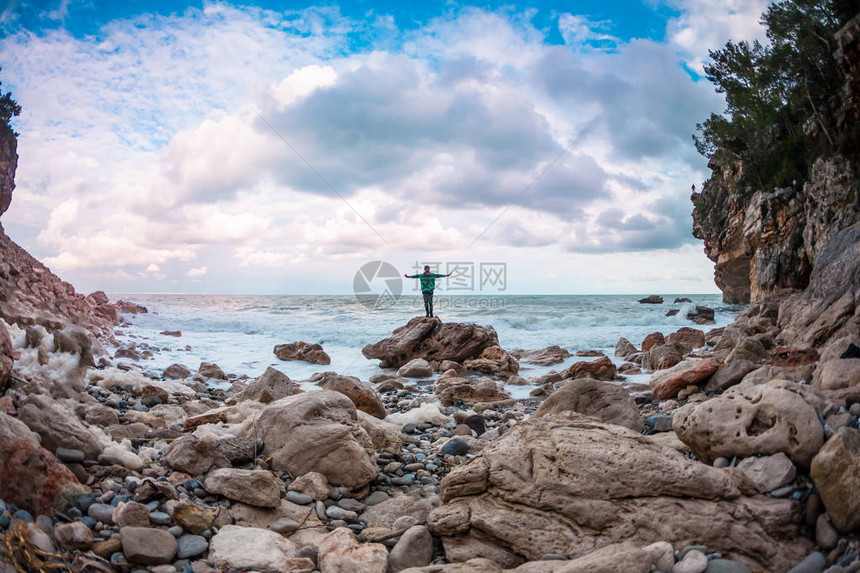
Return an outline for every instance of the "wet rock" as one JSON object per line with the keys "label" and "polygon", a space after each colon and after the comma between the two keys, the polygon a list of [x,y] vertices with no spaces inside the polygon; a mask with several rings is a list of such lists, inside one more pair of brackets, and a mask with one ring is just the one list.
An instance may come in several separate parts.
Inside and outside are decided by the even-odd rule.
{"label": "wet rock", "polygon": [[183,380],[191,376],[191,371],[185,366],[181,364],[175,363],[169,366],[163,371],[162,376],[167,379]]}
{"label": "wet rock", "polygon": [[498,336],[491,326],[480,326],[472,324],[443,323],[437,318],[425,318],[417,317],[412,319],[405,325],[396,329],[390,337],[374,344],[369,344],[361,350],[367,359],[379,359],[381,368],[398,368],[414,358],[423,358],[429,362],[449,360],[462,363],[466,360],[479,357],[482,351],[489,346],[498,346]]}
{"label": "wet rock", "polygon": [[223,370],[215,363],[202,361],[198,369],[198,373],[207,378],[219,379],[220,380],[226,379],[226,376]]}
{"label": "wet rock", "polygon": [[691,350],[703,347],[705,344],[705,333],[701,330],[687,327],[683,327],[672,333],[666,337],[666,342],[671,343],[676,342]]}
{"label": "wet rock", "polygon": [[662,297],[658,295],[650,295],[637,301],[641,304],[661,304],[664,302]]}
{"label": "wet rock", "polygon": [[571,356],[570,352],[565,349],[555,345],[552,345],[540,350],[534,350],[530,351],[522,350],[515,350],[510,353],[516,359],[523,362],[539,366],[551,366],[562,362],[567,358]]}
{"label": "wet rock", "polygon": [[204,487],[208,492],[221,495],[240,502],[259,507],[268,507],[273,508],[279,505],[284,484],[270,472],[261,470],[249,470],[230,468],[223,468],[210,471],[205,478]]}
{"label": "wet rock", "polygon": [[838,530],[846,533],[860,527],[860,435],[854,428],[842,428],[824,444],[812,461],[811,476],[834,525]]}
{"label": "wet rock", "polygon": [[757,454],[771,455],[780,452],[786,453],[792,461],[802,467],[807,467],[823,442],[823,431],[815,408],[804,397],[805,387],[791,382],[775,381],[769,384],[747,387],[733,387],[720,396],[699,404],[689,404],[674,413],[673,426],[679,438],[691,448],[698,458],[710,462],[718,457],[749,456]]}
{"label": "wet rock", "polygon": [[627,339],[622,337],[617,341],[614,354],[620,357],[625,358],[630,355],[640,351]]}
{"label": "wet rock", "polygon": [[178,548],[176,539],[169,532],[159,529],[135,527],[125,527],[120,529],[120,536],[123,552],[130,562],[143,565],[156,565],[170,563],[177,554]]}
{"label": "wet rock", "polygon": [[653,370],[664,370],[672,367],[679,363],[683,360],[683,356],[688,353],[688,349],[683,345],[676,342],[662,344],[656,344],[649,349],[643,356],[641,365],[644,369]]}
{"label": "wet rock", "polygon": [[686,316],[686,318],[700,325],[714,324],[714,309],[704,306],[696,305],[694,310],[689,311]]}
{"label": "wet rock", "polygon": [[621,387],[613,384],[589,378],[580,378],[566,384],[552,394],[543,402],[534,415],[538,417],[565,411],[572,411],[589,416],[611,424],[617,424],[638,432],[642,432],[643,424],[637,405],[631,395]]}
{"label": "wet rock", "polygon": [[333,484],[346,486],[352,489],[362,487],[376,477],[377,473],[372,442],[364,429],[358,424],[355,405],[350,399],[339,393],[327,389],[283,398],[266,406],[256,417],[255,431],[265,442],[264,452],[272,457],[271,467],[277,471],[287,470],[293,475],[301,475],[313,471],[321,473]]}
{"label": "wet rock", "polygon": [[[558,551],[573,559],[587,555],[601,539],[622,539],[643,544],[657,538],[669,542],[696,539],[712,549],[740,554],[761,568],[785,569],[809,551],[810,543],[798,535],[795,502],[755,495],[750,482],[739,472],[712,468],[654,443],[649,438],[618,426],[602,423],[574,413],[531,418],[510,428],[498,441],[488,445],[472,462],[457,467],[442,480],[443,506],[432,511],[428,521],[430,530],[441,536],[448,560],[460,561],[487,556],[506,568]],[[634,525],[644,519],[649,525],[647,531]]]}
{"label": "wet rock", "polygon": [[561,374],[563,378],[577,379],[580,378],[591,378],[599,380],[613,380],[616,376],[616,367],[609,358],[605,356],[594,361],[589,362],[585,361],[575,363]]}
{"label": "wet rock", "polygon": [[519,371],[519,363],[514,357],[498,346],[491,346],[484,349],[479,357],[475,359],[465,361],[464,366],[470,370],[501,377],[508,377],[515,374]]}
{"label": "wet rock", "polygon": [[217,567],[223,569],[255,570],[264,573],[277,573],[287,570],[288,560],[296,556],[297,547],[278,533],[264,529],[226,525],[210,540],[209,560]]}
{"label": "wet rock", "polygon": [[461,456],[469,452],[469,446],[467,442],[458,438],[454,438],[445,443],[441,450],[442,454]]}
{"label": "wet rock", "polygon": [[642,343],[642,352],[647,352],[651,350],[654,346],[665,344],[665,338],[662,333],[658,332],[649,334],[645,337]]}
{"label": "wet rock", "polygon": [[331,365],[331,359],[320,344],[314,344],[301,341],[278,345],[274,347],[273,352],[279,360],[289,361],[298,360],[320,365]]}

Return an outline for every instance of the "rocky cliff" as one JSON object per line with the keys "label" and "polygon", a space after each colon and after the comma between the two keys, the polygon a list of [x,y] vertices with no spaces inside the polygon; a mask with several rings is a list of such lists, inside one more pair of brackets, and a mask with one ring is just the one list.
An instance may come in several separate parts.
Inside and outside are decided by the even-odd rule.
{"label": "rocky cliff", "polygon": [[[8,237],[0,223],[0,318],[8,324],[16,324],[22,327],[39,324],[52,332],[71,324],[83,327],[93,333],[110,337],[113,326],[119,323],[118,309],[108,303],[107,297],[101,292],[88,297],[76,292],[72,285],[62,280]],[[15,186],[14,179],[18,161],[16,137],[7,126],[0,124],[0,217],[8,209]]]}
{"label": "rocky cliff", "polygon": [[[842,145],[840,151],[810,158],[809,180],[789,187],[773,189],[753,189],[741,184],[744,165],[713,157],[709,164],[712,174],[700,193],[694,193],[693,235],[703,240],[706,255],[715,262],[715,280],[726,302],[744,304],[773,300],[785,302],[779,318],[780,327],[791,326],[792,331],[785,334],[787,340],[821,344],[847,324],[855,312],[858,295],[857,260],[857,229],[860,218],[860,179],[856,151]],[[846,80],[841,93],[834,95],[833,123],[850,140],[860,115],[860,20],[859,15],[843,27],[836,36],[837,49],[834,54]],[[817,328],[815,333],[801,332],[817,321],[805,312],[802,320],[797,316],[804,307],[812,308],[833,322],[827,329]],[[832,263],[839,259],[838,270]]]}

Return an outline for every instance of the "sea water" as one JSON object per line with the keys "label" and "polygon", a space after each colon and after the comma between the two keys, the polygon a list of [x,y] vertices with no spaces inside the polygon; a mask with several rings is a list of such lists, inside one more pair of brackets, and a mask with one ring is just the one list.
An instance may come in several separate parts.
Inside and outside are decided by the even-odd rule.
{"label": "sea water", "polygon": [[[114,294],[111,299],[131,300],[148,308],[148,314],[124,315],[131,325],[120,329],[119,342],[145,342],[161,350],[139,364],[155,372],[175,363],[182,363],[194,372],[202,361],[216,362],[225,372],[256,377],[271,365],[295,380],[307,379],[316,372],[332,371],[365,379],[385,371],[379,368],[377,360],[367,360],[360,351],[364,346],[387,337],[414,316],[424,316],[422,296],[406,295],[392,306],[376,310],[365,307],[355,296],[264,296],[164,294]],[[647,334],[658,331],[666,334],[685,326],[708,330],[729,324],[742,307],[722,303],[720,295],[663,295],[665,304],[639,304],[635,295],[461,296],[437,295],[435,313],[445,322],[473,323],[493,326],[503,349],[539,349],[555,344],[572,352],[594,350],[603,351],[619,365],[622,361],[612,355],[618,338],[627,337],[637,348]],[[274,345],[298,341],[321,344],[331,358],[331,365],[322,366],[296,361],[281,361],[272,354]],[[715,325],[698,326],[685,317],[697,304],[715,309]],[[537,367],[522,363],[520,375],[527,378],[562,369],[579,360],[594,360],[574,356],[553,367]],[[528,393],[529,387],[510,388],[517,396]],[[691,298],[693,303],[672,303],[677,296]],[[159,334],[163,331],[181,331],[181,337]],[[665,316],[670,309],[679,310],[675,316]]]}

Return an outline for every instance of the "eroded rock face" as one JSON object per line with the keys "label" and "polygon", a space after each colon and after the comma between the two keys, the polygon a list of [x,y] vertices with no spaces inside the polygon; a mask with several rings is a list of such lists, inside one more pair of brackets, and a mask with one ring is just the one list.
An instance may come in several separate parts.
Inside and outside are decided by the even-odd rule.
{"label": "eroded rock face", "polygon": [[571,411],[595,418],[601,421],[626,427],[640,433],[644,426],[637,405],[629,392],[617,385],[589,378],[583,378],[574,380],[566,384],[552,394],[543,402],[533,416],[539,417],[566,411]]}
{"label": "eroded rock face", "polygon": [[365,346],[361,351],[367,359],[379,359],[381,368],[398,368],[414,358],[423,358],[431,362],[449,360],[462,363],[466,360],[478,358],[486,347],[498,346],[498,336],[491,326],[480,326],[472,324],[450,323],[442,323],[440,319],[416,317],[412,319],[405,325],[394,330],[392,336],[376,343]]}
{"label": "eroded rock face", "polygon": [[705,185],[701,194],[694,193],[691,199],[695,205],[693,235],[704,240],[705,253],[715,264],[715,282],[723,292],[724,302],[743,304],[762,299],[783,288],[804,289],[810,284],[811,273],[822,264],[818,259],[828,242],[841,231],[856,223],[860,209],[855,198],[856,180],[847,161],[836,157],[815,161],[810,179],[801,189],[788,188],[744,193],[735,188],[739,171],[737,166],[719,164],[712,159],[713,176]]}
{"label": "eroded rock face", "polygon": [[491,346],[484,349],[478,358],[471,360],[467,360],[464,364],[468,369],[496,376],[500,376],[507,377],[516,374],[519,370],[519,364],[516,358],[498,346]]}
{"label": "eroded rock face", "polygon": [[823,442],[823,430],[815,407],[804,397],[809,388],[793,382],[775,380],[766,384],[733,387],[720,396],[702,403],[687,405],[677,411],[673,418],[673,427],[679,438],[691,448],[698,458],[710,462],[718,457],[749,456],[757,454],[769,455],[784,452],[797,465],[807,468]]}
{"label": "eroded rock face", "polygon": [[472,405],[482,402],[496,402],[510,399],[510,396],[491,379],[482,379],[475,381],[458,377],[452,377],[442,380],[438,380],[434,385],[434,392],[444,406],[450,406],[461,401],[465,405]]}
{"label": "eroded rock face", "polygon": [[4,124],[0,126],[0,217],[9,207],[15,186],[14,178],[17,167],[18,160],[17,149],[17,140],[11,129]]}
{"label": "eroded rock face", "polygon": [[793,501],[756,496],[749,480],[735,470],[720,470],[689,459],[623,427],[600,423],[572,412],[529,419],[512,427],[500,440],[487,447],[471,463],[455,468],[442,482],[443,505],[432,512],[428,520],[431,530],[442,536],[447,557],[455,562],[485,556],[508,568],[548,553],[559,553],[574,559],[611,544],[628,541],[646,545],[660,540],[681,543],[694,539],[728,556],[737,556],[761,568],[787,570],[808,553],[812,543],[798,536],[799,506]]}
{"label": "eroded rock face", "polygon": [[371,439],[358,422],[355,405],[349,398],[340,393],[327,390],[321,390],[287,397],[273,402],[260,411],[249,432],[254,432],[265,441],[265,453],[272,456],[272,468],[277,471],[287,470],[293,475],[301,475],[313,471],[321,473],[333,484],[346,486],[353,489],[364,486],[376,477],[378,471],[374,458],[374,451]]}

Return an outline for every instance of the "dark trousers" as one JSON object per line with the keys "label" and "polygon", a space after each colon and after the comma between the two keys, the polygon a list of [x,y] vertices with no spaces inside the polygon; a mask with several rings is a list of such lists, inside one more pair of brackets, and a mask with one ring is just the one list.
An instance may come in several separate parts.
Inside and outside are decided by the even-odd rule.
{"label": "dark trousers", "polygon": [[430,290],[431,291],[422,291],[423,298],[424,302],[426,317],[433,317],[433,299],[434,291]]}

